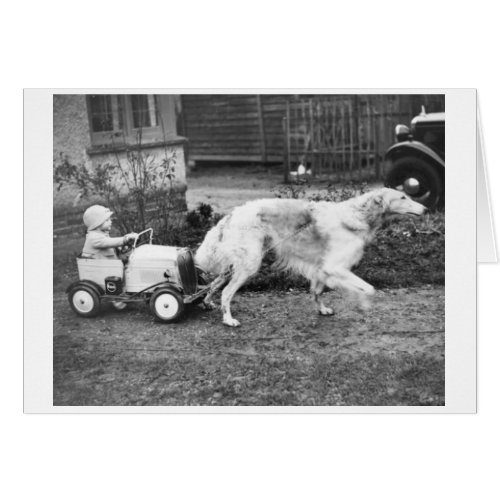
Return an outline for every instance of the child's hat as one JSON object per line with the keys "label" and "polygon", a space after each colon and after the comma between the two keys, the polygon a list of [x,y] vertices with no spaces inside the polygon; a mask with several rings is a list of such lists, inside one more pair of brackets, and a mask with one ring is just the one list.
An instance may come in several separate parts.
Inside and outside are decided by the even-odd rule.
{"label": "child's hat", "polygon": [[107,208],[100,205],[93,205],[84,212],[83,219],[84,224],[87,226],[88,230],[92,230],[97,228],[103,223],[110,218],[113,212]]}

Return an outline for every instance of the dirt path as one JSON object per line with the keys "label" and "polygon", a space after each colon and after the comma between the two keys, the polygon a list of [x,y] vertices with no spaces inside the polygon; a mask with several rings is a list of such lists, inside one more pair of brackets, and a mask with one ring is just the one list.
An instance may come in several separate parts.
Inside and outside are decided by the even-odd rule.
{"label": "dirt path", "polygon": [[249,201],[261,198],[268,198],[272,197],[271,189],[246,189],[214,188],[189,188],[186,195],[188,207],[189,210],[193,210],[201,203],[212,205],[213,210],[217,213],[225,214],[231,211],[235,205],[235,198],[237,198],[239,204],[243,204]]}
{"label": "dirt path", "polygon": [[[245,165],[219,166],[215,167],[201,166],[188,173],[187,177],[188,189],[186,195],[189,210],[196,209],[199,203],[210,204],[215,212],[225,214],[237,206],[252,200],[263,198],[272,198],[276,195],[272,192],[280,187],[283,182],[283,173],[281,167],[270,167]],[[317,193],[327,189],[328,180],[316,180],[304,190],[307,194]],[[380,187],[382,183],[373,183],[372,187]]]}
{"label": "dirt path", "polygon": [[239,329],[231,329],[222,325],[219,311],[205,311],[194,306],[178,324],[166,325],[155,323],[146,306],[137,306],[121,313],[106,310],[98,318],[86,319],[76,317],[68,307],[65,294],[57,292],[54,298],[54,404],[85,404],[102,405],[125,404],[218,404],[226,405],[307,404],[444,404],[444,287],[425,287],[421,288],[378,291],[371,312],[359,312],[333,292],[327,297],[338,313],[333,317],[320,317],[313,311],[306,291],[283,293],[243,293],[234,302],[233,314],[243,323]]}
{"label": "dirt path", "polygon": [[200,202],[211,205],[215,212],[226,214],[236,206],[255,199],[272,197],[272,188],[282,182],[283,178],[281,168],[268,168],[261,166],[225,166],[202,166],[188,172],[187,178],[188,188],[186,196],[189,209],[195,209]]}

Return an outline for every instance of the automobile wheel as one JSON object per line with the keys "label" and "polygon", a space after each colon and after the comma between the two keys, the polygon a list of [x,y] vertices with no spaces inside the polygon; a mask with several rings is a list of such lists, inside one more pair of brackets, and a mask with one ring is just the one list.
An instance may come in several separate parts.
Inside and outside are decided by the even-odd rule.
{"label": "automobile wheel", "polygon": [[126,309],[128,305],[126,302],[118,301],[112,301],[111,304],[114,309],[118,311],[122,311]]}
{"label": "automobile wheel", "polygon": [[90,287],[83,285],[78,285],[69,292],[68,298],[70,305],[74,312],[80,316],[85,317],[94,317],[99,313],[100,307],[100,299],[97,293]]}
{"label": "automobile wheel", "polygon": [[170,322],[174,322],[180,318],[184,311],[184,304],[181,295],[176,291],[172,289],[167,289],[163,288],[158,290],[153,293],[150,299],[150,309],[159,321],[167,323]]}
{"label": "automobile wheel", "polygon": [[444,198],[443,191],[442,181],[435,167],[426,161],[416,157],[404,157],[395,161],[389,171],[386,177],[386,186],[403,191],[415,201],[420,203],[429,208],[435,208],[440,202]]}

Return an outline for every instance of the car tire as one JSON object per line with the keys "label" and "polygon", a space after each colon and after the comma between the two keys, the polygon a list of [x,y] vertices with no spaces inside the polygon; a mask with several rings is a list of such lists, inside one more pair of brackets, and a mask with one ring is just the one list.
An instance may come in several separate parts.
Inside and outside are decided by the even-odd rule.
{"label": "car tire", "polygon": [[[429,208],[434,208],[440,205],[444,198],[443,183],[437,169],[430,163],[418,157],[404,157],[396,160],[387,173],[385,185],[391,188],[403,191],[415,201],[420,203]],[[417,192],[408,185],[409,179],[414,179],[418,182]]]}
{"label": "car tire", "polygon": [[184,303],[180,293],[172,289],[162,288],[155,291],[150,298],[150,307],[151,311],[159,322],[169,323],[177,321],[184,313]]}
{"label": "car tire", "polygon": [[71,289],[68,295],[69,304],[76,314],[83,317],[94,317],[100,312],[100,299],[98,294],[90,287],[82,284],[83,285],[77,285]]}

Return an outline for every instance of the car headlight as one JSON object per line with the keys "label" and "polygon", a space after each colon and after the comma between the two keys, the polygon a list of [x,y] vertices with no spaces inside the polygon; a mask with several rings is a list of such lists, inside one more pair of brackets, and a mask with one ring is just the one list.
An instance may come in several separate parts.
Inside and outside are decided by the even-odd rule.
{"label": "car headlight", "polygon": [[410,134],[410,130],[409,129],[406,125],[398,124],[395,128],[395,133],[397,141],[399,142],[403,141],[408,140]]}

